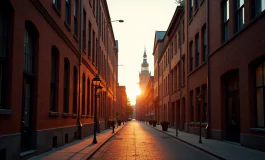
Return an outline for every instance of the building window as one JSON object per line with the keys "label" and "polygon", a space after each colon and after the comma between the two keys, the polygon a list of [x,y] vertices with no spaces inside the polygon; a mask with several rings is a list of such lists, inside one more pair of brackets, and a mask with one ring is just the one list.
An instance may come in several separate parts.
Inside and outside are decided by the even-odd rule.
{"label": "building window", "polygon": [[6,7],[4,3],[4,6],[1,6],[0,9],[0,108],[5,108],[7,104],[6,105],[7,99],[7,95],[8,87],[7,89],[8,79],[8,38],[8,33],[9,24],[12,13],[5,12],[7,11],[2,8]]}
{"label": "building window", "polygon": [[243,21],[245,21],[244,18],[244,0],[237,0],[237,9],[236,13],[237,19],[237,31],[241,30],[245,22]]}
{"label": "building window", "polygon": [[191,20],[193,16],[193,0],[189,0],[189,6],[190,4],[189,11],[189,19]]}
{"label": "building window", "polygon": [[73,82],[73,114],[77,114],[77,87],[78,83],[77,85],[78,80],[78,76],[77,69],[78,68],[74,67]]}
{"label": "building window", "polygon": [[207,46],[207,36],[206,27],[205,25],[202,29],[202,62],[205,62],[206,60]]}
{"label": "building window", "polygon": [[89,24],[88,37],[88,57],[92,56],[91,55],[91,23],[89,20]]}
{"label": "building window", "polygon": [[95,46],[95,57],[94,55],[95,59],[95,63],[98,68],[98,63],[97,65],[98,61],[97,58],[98,60],[98,54],[97,56],[98,52],[98,41],[96,37]]}
{"label": "building window", "polygon": [[226,42],[228,40],[229,36],[229,0],[227,0],[222,3],[222,7],[223,23],[223,37],[222,35],[223,42]]}
{"label": "building window", "polygon": [[53,0],[53,3],[54,7],[60,11],[61,7],[61,0]]}
{"label": "building window", "polygon": [[190,91],[190,121],[193,122],[194,122],[194,104],[193,95],[193,91]]}
{"label": "building window", "polygon": [[83,45],[82,43],[83,46],[84,51],[86,48],[86,12],[84,8],[83,11]]}
{"label": "building window", "polygon": [[69,97],[68,99],[69,95],[69,86],[70,70],[70,64],[68,58],[65,58],[64,61],[64,99],[63,97],[64,101],[64,113],[69,113]]}
{"label": "building window", "polygon": [[199,8],[199,0],[195,0],[195,10]]}
{"label": "building window", "polygon": [[68,25],[70,24],[70,9],[71,11],[70,7],[71,5],[70,4],[70,0],[66,0],[65,5],[65,20]]}
{"label": "building window", "polygon": [[28,73],[29,74],[33,74],[33,60],[34,62],[33,55],[34,46],[33,48],[34,44],[33,43],[34,39],[33,41],[33,36],[31,32],[27,29],[25,29],[24,40],[24,72]]}
{"label": "building window", "polygon": [[95,32],[93,29],[93,33],[92,44],[92,62],[95,63]]}
{"label": "building window", "polygon": [[74,33],[77,37],[78,35],[78,0],[74,0]]}
{"label": "building window", "polygon": [[93,13],[95,17],[95,15],[96,2],[97,1],[93,0],[93,1]]}
{"label": "building window", "polygon": [[203,116],[202,120],[203,122],[207,122],[207,101],[208,97],[207,92],[207,86],[205,83],[205,86],[204,84],[202,88],[204,96],[202,97],[204,97],[203,100],[203,115],[202,118]]}
{"label": "building window", "polygon": [[90,115],[90,102],[91,104],[90,99],[90,91],[91,93],[90,85],[90,81],[88,77],[87,84],[87,115]]}
{"label": "building window", "polygon": [[257,16],[262,12],[265,10],[265,1],[263,0],[255,0],[255,16]]}
{"label": "building window", "polygon": [[85,85],[86,81],[85,74],[83,74],[82,81],[82,115],[85,115]]}
{"label": "building window", "polygon": [[50,93],[50,111],[54,111],[53,112],[57,111],[58,107],[57,109],[56,103],[58,91],[58,80],[59,64],[58,66],[59,60],[59,53],[58,49],[54,46],[52,47],[51,64],[51,76]]}
{"label": "building window", "polygon": [[182,85],[186,84],[185,83],[185,57],[183,57],[182,60],[183,61],[182,66]]}
{"label": "building window", "polygon": [[256,106],[256,114],[257,120],[256,118],[257,123],[257,127],[265,128],[265,106],[264,108],[265,102],[265,97],[264,99],[265,93],[265,62],[262,62],[256,69]]}
{"label": "building window", "polygon": [[194,70],[193,69],[193,51],[192,53],[193,46],[193,42],[191,41],[189,45],[190,59],[190,71]]}
{"label": "building window", "polygon": [[195,38],[195,57],[196,55],[195,60],[196,58],[195,63],[195,67],[197,68],[199,65],[199,35],[197,34]]}

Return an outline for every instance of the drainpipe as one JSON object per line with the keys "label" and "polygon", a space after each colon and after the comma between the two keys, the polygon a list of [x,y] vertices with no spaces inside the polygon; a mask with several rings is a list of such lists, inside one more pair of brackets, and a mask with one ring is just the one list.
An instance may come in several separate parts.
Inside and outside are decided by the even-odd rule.
{"label": "drainpipe", "polygon": [[211,1],[207,0],[207,18],[206,23],[207,29],[206,27],[207,33],[207,43],[208,41],[207,50],[207,54],[208,52],[207,59],[207,69],[208,85],[207,89],[208,93],[208,106],[207,110],[208,109],[207,113],[208,119],[208,127],[206,131],[207,135],[206,139],[207,138],[208,138],[210,134],[209,128],[211,128],[210,121],[210,95],[211,97],[210,90],[210,60],[209,62],[210,58],[209,56],[210,50],[210,44],[209,46],[210,38],[209,34],[210,32],[210,23],[209,25],[210,19],[210,2]]}
{"label": "drainpipe", "polygon": [[81,74],[82,76],[81,72],[82,58],[82,45],[83,41],[82,40],[83,36],[82,38],[83,34],[82,36],[83,25],[82,20],[83,22],[83,16],[82,18],[83,14],[82,15],[83,7],[83,2],[84,1],[80,0],[80,10],[79,8],[80,13],[78,14],[80,14],[79,27],[79,51],[80,55],[79,62],[79,94],[78,97],[79,95],[78,104],[78,116],[77,120],[78,126],[78,138],[81,139],[82,139],[82,130],[81,117],[80,110],[81,104],[80,106],[81,102],[81,92],[82,90],[80,89],[81,87]]}

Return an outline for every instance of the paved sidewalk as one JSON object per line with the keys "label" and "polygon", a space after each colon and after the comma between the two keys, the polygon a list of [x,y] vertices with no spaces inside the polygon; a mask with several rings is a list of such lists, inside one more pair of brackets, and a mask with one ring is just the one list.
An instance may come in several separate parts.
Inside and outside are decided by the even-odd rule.
{"label": "paved sidewalk", "polygon": [[244,147],[243,147],[239,145],[224,141],[220,141],[212,139],[206,139],[202,136],[202,144],[198,143],[199,139],[199,136],[197,135],[192,134],[180,131],[178,131],[178,137],[176,137],[176,129],[170,128],[168,128],[168,131],[162,131],[162,129],[161,125],[157,125],[156,127],[153,127],[147,124],[145,124],[153,128],[172,136],[178,139],[183,142],[193,146],[197,148],[215,156],[222,159],[229,159],[233,160],[237,159],[244,160],[254,160],[252,159],[259,160],[265,160],[265,153],[263,152]]}
{"label": "paved sidewalk", "polygon": [[97,144],[92,144],[93,139],[93,135],[90,136],[81,140],[77,140],[68,144],[65,145],[59,148],[54,149],[50,151],[29,159],[30,160],[85,160],[90,156],[96,152],[101,146],[124,127],[124,124],[120,126],[115,128],[115,132],[113,135],[112,130],[113,129],[108,129],[98,134],[97,135]]}

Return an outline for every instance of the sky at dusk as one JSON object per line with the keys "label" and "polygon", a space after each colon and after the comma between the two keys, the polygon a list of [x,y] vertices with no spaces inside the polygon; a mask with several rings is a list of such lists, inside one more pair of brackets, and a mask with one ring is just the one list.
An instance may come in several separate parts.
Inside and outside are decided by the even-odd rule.
{"label": "sky at dusk", "polygon": [[154,43],[155,31],[166,31],[175,11],[177,5],[174,0],[107,0],[108,5],[111,19],[112,21],[121,19],[125,21],[122,23],[116,22],[112,23],[115,39],[119,41],[119,65],[118,72],[118,81],[120,86],[126,86],[127,95],[131,102],[131,104],[135,104],[136,96],[138,91],[139,73],[141,70],[141,64],[143,60],[144,49],[146,45],[147,60],[149,64],[149,69],[153,77],[154,73],[154,66],[153,47]]}

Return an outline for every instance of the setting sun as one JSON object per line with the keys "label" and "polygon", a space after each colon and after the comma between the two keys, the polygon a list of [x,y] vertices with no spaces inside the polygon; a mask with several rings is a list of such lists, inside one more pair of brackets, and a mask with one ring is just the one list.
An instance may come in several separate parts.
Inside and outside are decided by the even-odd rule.
{"label": "setting sun", "polygon": [[136,95],[140,95],[141,94],[141,90],[138,88],[136,88]]}

